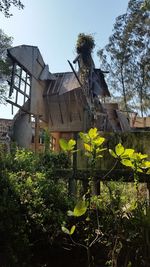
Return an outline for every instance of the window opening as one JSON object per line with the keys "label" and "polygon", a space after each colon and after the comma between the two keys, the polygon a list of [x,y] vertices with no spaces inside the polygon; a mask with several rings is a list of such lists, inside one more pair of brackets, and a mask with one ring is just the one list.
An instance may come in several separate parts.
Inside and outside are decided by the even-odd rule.
{"label": "window opening", "polygon": [[13,64],[10,85],[9,97],[10,101],[8,99],[8,102],[12,102],[10,103],[18,108],[20,108],[30,99],[31,85],[31,78],[30,74],[26,71],[20,66],[15,62]]}

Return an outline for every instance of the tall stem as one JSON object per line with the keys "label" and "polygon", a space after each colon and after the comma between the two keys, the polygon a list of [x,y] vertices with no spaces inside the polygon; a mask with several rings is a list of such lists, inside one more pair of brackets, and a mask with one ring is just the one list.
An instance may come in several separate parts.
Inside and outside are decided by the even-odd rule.
{"label": "tall stem", "polygon": [[125,105],[125,109],[127,113],[128,118],[129,116],[128,111],[128,107],[127,102],[126,93],[124,81],[123,70],[123,63],[122,61],[121,70],[121,80],[123,92],[124,103]]}

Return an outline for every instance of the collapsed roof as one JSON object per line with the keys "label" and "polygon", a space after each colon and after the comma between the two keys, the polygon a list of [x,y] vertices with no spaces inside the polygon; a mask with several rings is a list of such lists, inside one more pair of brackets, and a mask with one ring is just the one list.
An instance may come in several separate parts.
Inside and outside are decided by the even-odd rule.
{"label": "collapsed roof", "polygon": [[50,131],[55,132],[73,132],[86,131],[92,127],[96,127],[102,131],[129,131],[130,129],[127,119],[118,109],[118,104],[109,103],[105,104],[100,102],[100,97],[107,97],[111,96],[105,81],[104,74],[100,69],[93,68],[87,72],[85,82],[80,79],[80,68],[78,73],[75,72],[73,65],[69,62],[72,72],[53,73],[55,74],[50,73],[48,65],[45,64],[38,47],[34,46],[22,45],[8,49],[8,55],[12,62],[12,72],[10,84],[10,90],[8,102],[15,106],[20,108],[20,112],[18,114],[20,117],[21,112],[38,117],[47,125]]}

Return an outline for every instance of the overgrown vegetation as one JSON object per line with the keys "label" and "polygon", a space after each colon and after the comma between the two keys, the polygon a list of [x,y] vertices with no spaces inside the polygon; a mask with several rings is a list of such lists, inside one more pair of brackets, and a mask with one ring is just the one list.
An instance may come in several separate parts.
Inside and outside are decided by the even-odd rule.
{"label": "overgrown vegetation", "polygon": [[79,67],[79,76],[81,84],[88,88],[88,83],[87,83],[90,72],[92,67],[94,67],[94,63],[91,55],[95,46],[95,42],[93,36],[89,34],[80,33],[78,36],[77,42],[76,45],[76,50],[78,55],[76,59],[75,58],[74,63],[78,61]]}
{"label": "overgrown vegetation", "polygon": [[110,158],[112,156],[134,172],[134,177],[135,183],[127,185],[121,181],[119,183],[113,182],[102,182],[100,195],[96,195],[99,184],[94,179],[93,172],[95,168],[97,159],[105,154],[105,139],[99,135],[98,131],[94,128],[87,133],[81,133],[79,138],[82,138],[85,151],[85,156],[88,157],[91,168],[90,177],[87,177],[87,189],[82,195],[80,194],[81,184],[78,188],[78,198],[75,203],[68,195],[68,184],[67,179],[55,177],[56,169],[61,170],[71,168],[70,163],[70,158],[75,151],[75,140],[66,141],[62,140],[60,142],[65,152],[57,153],[47,151],[38,155],[30,151],[22,150],[14,150],[9,154],[0,153],[0,163],[1,167],[0,174],[0,230],[1,250],[0,265],[3,266],[70,266],[85,266],[138,267],[149,267],[150,243],[150,215],[149,204],[146,198],[146,187],[143,185],[139,185],[138,178],[141,172],[149,172],[150,167],[150,163],[147,159],[147,155],[139,153],[130,148],[124,148],[122,144],[118,144],[114,150],[110,150]]}
{"label": "overgrown vegetation", "polygon": [[95,42],[93,36],[89,34],[80,33],[78,36],[76,47],[76,50],[78,54],[83,53],[87,54],[92,53],[95,46]]}
{"label": "overgrown vegetation", "polygon": [[[147,160],[148,155],[135,152],[134,149],[126,148],[120,143],[115,147],[115,151],[109,149],[110,154],[118,161],[120,161],[123,165],[132,169],[134,173],[134,181],[136,194],[132,200],[129,198],[129,194],[123,195],[121,191],[121,187],[116,188],[111,184],[106,183],[105,185],[108,190],[107,198],[102,192],[98,198],[95,194],[97,186],[97,181],[95,181],[93,174],[96,164],[97,158],[102,157],[102,153],[107,149],[102,147],[105,140],[106,139],[100,136],[96,128],[90,129],[88,133],[80,133],[80,136],[83,141],[85,150],[85,155],[89,158],[91,169],[91,175],[88,179],[88,183],[87,190],[82,198],[80,198],[72,211],[68,211],[68,216],[75,218],[72,220],[68,220],[72,223],[69,229],[64,225],[61,227],[64,233],[70,236],[72,243],[86,250],[87,256],[87,266],[92,267],[100,265],[113,267],[124,266],[149,266],[150,238],[150,211],[149,206],[145,199],[142,200],[139,192],[138,173],[144,172],[149,173],[150,171],[150,161]],[[98,253],[97,248],[101,249],[102,257],[98,258]],[[142,243],[138,248],[138,242]]]}
{"label": "overgrown vegetation", "polygon": [[30,151],[22,150],[17,150],[11,154],[5,154],[1,153],[0,160],[1,169],[0,174],[0,216],[1,220],[0,225],[1,252],[0,263],[1,266],[46,266],[41,264],[46,264],[47,259],[43,259],[44,255],[48,254],[48,250],[52,243],[54,245],[57,239],[61,234],[61,225],[65,217],[65,214],[71,203],[67,195],[66,184],[60,179],[58,182],[52,174],[52,170],[55,168],[62,168],[66,167],[67,159],[63,153],[58,154],[54,153],[50,153],[37,155]]}

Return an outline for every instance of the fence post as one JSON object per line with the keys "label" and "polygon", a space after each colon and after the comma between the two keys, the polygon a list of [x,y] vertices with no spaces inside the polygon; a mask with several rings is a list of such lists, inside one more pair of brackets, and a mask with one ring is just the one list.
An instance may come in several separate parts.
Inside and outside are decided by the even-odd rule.
{"label": "fence post", "polygon": [[[73,169],[72,174],[69,178],[69,196],[72,196],[76,198],[77,190],[77,184],[76,180],[77,176],[76,178],[77,170],[77,152],[74,152],[73,155]],[[73,149],[77,150],[77,144],[78,134],[76,131],[74,134],[73,132],[73,137],[76,142],[75,148]]]}

